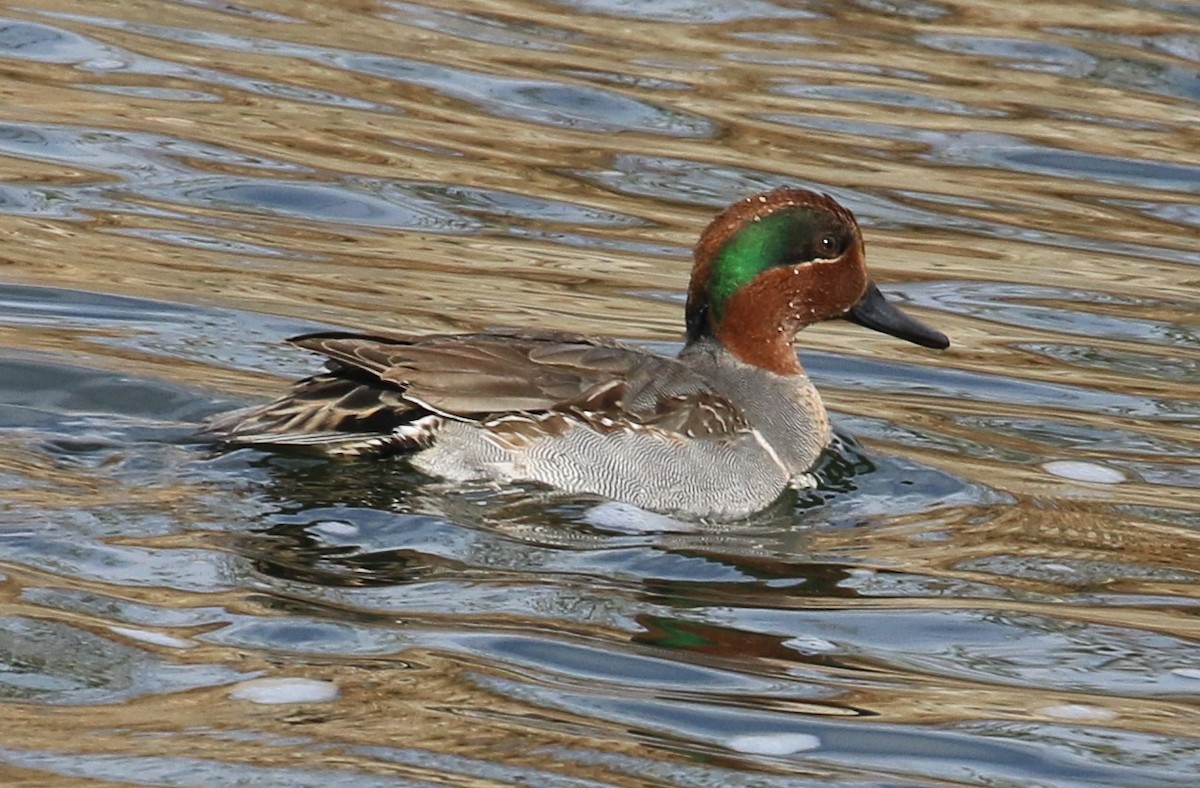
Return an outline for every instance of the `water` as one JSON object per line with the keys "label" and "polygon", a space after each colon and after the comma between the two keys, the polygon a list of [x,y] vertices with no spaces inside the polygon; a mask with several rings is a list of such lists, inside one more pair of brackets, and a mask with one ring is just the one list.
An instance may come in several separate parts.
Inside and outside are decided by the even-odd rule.
{"label": "water", "polygon": [[[1192,784],[1200,764],[1200,463],[1199,209],[1200,15],[1191,3],[709,2],[582,0],[531,3],[251,2],[68,3],[34,0],[0,8],[0,232],[0,780],[9,783],[368,785],[1003,785]],[[716,209],[748,193],[783,183],[825,189],[856,212],[865,229],[871,265],[886,291],[955,340],[941,355],[841,324],[804,331],[801,352],[847,441],[822,467],[823,486],[797,503],[735,526],[695,529],[532,489],[452,489],[393,462],[352,464],[214,451],[189,439],[201,418],[266,397],[318,365],[280,340],[328,326],[425,332],[531,325],[615,335],[671,353],[679,337],[690,244]]]}

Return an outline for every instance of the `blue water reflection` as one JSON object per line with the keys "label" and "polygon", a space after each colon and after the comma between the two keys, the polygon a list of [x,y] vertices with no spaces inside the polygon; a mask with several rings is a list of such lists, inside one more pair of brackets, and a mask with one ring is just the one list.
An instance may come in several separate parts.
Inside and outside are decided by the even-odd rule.
{"label": "blue water reflection", "polygon": [[[510,4],[176,2],[62,7],[31,0],[0,21],[7,101],[0,116],[0,582],[0,766],[33,783],[97,780],[154,784],[427,785],[470,782],[595,788],[600,785],[1190,785],[1200,764],[1196,649],[1200,336],[1195,281],[1200,170],[1192,145],[1200,52],[1191,5],[1161,2],[965,8],[924,0],[850,3],[581,0]],[[887,296],[953,336],[952,349],[937,354],[839,323],[806,329],[798,352],[829,406],[839,438],[817,465],[818,485],[736,525],[686,522],[532,486],[452,484],[423,476],[400,459],[356,464],[214,447],[194,437],[204,417],[270,396],[323,362],[282,342],[294,333],[341,328],[430,332],[508,326],[593,331],[675,354],[692,242],[715,211],[741,196],[785,183],[830,192],[862,222],[873,272]],[[233,687],[255,678],[304,678],[335,690],[327,700],[266,703]]]}

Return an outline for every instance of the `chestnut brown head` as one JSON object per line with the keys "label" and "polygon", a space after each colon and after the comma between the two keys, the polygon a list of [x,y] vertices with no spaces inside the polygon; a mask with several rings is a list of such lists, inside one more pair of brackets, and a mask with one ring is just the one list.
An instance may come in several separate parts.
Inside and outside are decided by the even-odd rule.
{"label": "chestnut brown head", "polygon": [[928,347],[945,348],[950,343],[945,336],[908,316],[887,302],[868,277],[862,234],[852,214],[829,196],[806,190],[784,187],[744,199],[726,209],[706,228],[696,248],[686,314],[689,343],[706,336],[716,338],[742,360],[783,374],[800,371],[791,346],[797,332],[814,322],[844,317],[860,324]]}

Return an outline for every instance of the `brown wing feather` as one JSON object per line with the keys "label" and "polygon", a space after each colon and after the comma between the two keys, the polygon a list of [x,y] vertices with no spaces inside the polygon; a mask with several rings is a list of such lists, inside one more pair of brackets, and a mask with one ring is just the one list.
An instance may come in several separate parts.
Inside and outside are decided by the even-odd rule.
{"label": "brown wing feather", "polygon": [[[575,334],[535,331],[449,335],[400,336],[323,333],[295,337],[289,342],[330,358],[329,372],[298,382],[289,393],[274,402],[228,415],[213,422],[205,430],[233,443],[337,447],[339,453],[396,451],[428,444],[442,418],[489,423],[494,428],[552,431],[565,427],[564,419],[583,422],[602,432],[631,421],[680,436],[720,439],[748,428],[738,408],[710,390],[702,378],[681,362]],[[509,414],[531,414],[528,425],[504,417]]]}
{"label": "brown wing feather", "polygon": [[369,374],[405,392],[406,396],[440,413],[468,418],[488,414],[553,410],[562,403],[576,399],[595,385],[632,377],[652,363],[672,363],[631,348],[595,343],[576,334],[514,332],[500,333],[387,337],[344,334],[321,334],[298,337],[290,341],[300,347],[319,352],[340,363]]}

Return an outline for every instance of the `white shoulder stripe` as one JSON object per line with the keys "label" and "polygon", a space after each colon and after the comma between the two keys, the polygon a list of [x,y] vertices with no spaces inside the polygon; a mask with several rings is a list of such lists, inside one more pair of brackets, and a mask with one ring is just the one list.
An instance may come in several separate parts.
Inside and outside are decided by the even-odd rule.
{"label": "white shoulder stripe", "polygon": [[780,470],[785,478],[790,479],[792,475],[790,471],[779,456],[775,450],[766,440],[758,429],[752,428],[750,431],[756,441],[764,450]]}

